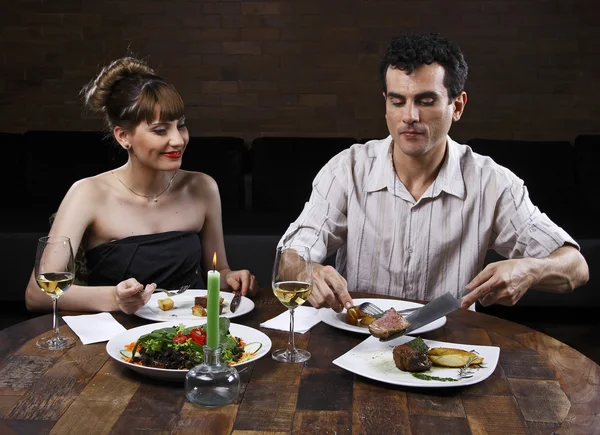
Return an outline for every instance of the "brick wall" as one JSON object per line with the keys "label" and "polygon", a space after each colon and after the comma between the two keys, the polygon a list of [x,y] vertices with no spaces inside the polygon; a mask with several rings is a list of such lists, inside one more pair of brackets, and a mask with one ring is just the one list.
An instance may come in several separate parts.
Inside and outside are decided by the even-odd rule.
{"label": "brick wall", "polygon": [[127,0],[14,0],[5,2],[0,17],[0,131],[100,129],[99,119],[83,114],[77,92],[106,62],[126,54],[128,49],[147,59],[157,72],[173,82],[184,97],[192,135],[237,135],[249,140],[260,135],[335,135],[361,137],[380,137],[386,134],[383,101],[378,80],[378,59],[391,37],[404,30],[431,30],[440,32],[461,43],[471,70],[467,88],[469,99],[464,118],[453,127],[453,135],[462,141],[473,137],[572,140],[577,133],[599,132],[600,70],[600,3],[592,1],[422,0],[289,0],[275,1]]}

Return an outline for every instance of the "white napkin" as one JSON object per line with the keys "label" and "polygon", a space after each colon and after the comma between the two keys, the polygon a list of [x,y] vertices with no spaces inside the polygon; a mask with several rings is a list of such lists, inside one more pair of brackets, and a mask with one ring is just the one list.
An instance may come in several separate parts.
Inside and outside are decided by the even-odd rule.
{"label": "white napkin", "polygon": [[107,341],[118,334],[126,330],[109,312],[99,313],[100,314],[72,316],[63,316],[62,318],[79,338],[84,345],[92,343]]}
{"label": "white napkin", "polygon": [[[294,309],[294,332],[300,333],[304,333],[309,330],[321,320],[317,309],[312,307],[305,307],[301,306]],[[267,321],[260,324],[261,327],[286,331],[289,331],[290,317],[289,311],[285,311],[279,315]]]}

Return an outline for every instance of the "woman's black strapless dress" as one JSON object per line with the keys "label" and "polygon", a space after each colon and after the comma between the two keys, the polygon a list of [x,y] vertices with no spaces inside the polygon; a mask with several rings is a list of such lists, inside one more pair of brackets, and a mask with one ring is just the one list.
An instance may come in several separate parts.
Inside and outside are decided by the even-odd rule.
{"label": "woman's black strapless dress", "polygon": [[88,270],[87,281],[88,286],[113,286],[124,280],[132,277],[144,285],[156,283],[159,288],[176,289],[184,285],[189,285],[193,288],[205,288],[200,266],[202,255],[200,238],[198,233],[191,231],[171,231],[162,233],[134,236],[128,237],[99,245],[85,252]]}

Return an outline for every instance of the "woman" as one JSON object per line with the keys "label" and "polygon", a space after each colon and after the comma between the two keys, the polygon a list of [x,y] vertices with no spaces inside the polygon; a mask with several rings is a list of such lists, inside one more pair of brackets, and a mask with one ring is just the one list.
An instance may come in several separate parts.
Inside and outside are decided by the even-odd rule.
{"label": "woman", "polygon": [[[74,253],[81,245],[85,251],[88,271],[87,286],[74,285],[59,300],[63,310],[134,312],[146,304],[157,286],[171,290],[187,284],[197,288],[203,286],[201,270],[212,269],[213,252],[217,254],[217,268],[221,273],[221,289],[240,290],[243,295],[253,292],[257,287],[255,277],[247,270],[233,271],[229,269],[225,254],[218,187],[211,177],[202,173],[179,170],[189,137],[185,122],[183,100],[173,86],[158,76],[142,61],[129,56],[112,62],[82,90],[87,108],[103,114],[108,127],[117,142],[128,154],[128,162],[120,168],[78,181],[68,191],[59,208],[49,234],[70,237]],[[52,300],[38,288],[32,273],[26,291],[26,303],[29,310],[52,310]]]}

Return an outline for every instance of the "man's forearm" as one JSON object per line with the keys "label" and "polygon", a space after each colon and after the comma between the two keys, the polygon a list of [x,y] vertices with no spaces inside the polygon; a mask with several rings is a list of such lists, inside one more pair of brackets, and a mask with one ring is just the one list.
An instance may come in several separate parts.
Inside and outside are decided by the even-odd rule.
{"label": "man's forearm", "polygon": [[584,285],[589,280],[589,273],[588,266],[584,258],[576,248],[569,246],[563,246],[555,251],[547,257],[540,259],[529,259],[534,261],[534,267],[537,278],[537,282],[531,287],[535,289],[561,293],[566,293],[571,291],[580,286]]}

